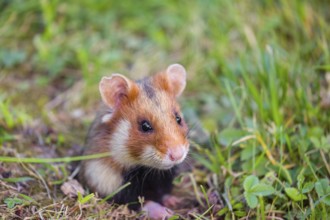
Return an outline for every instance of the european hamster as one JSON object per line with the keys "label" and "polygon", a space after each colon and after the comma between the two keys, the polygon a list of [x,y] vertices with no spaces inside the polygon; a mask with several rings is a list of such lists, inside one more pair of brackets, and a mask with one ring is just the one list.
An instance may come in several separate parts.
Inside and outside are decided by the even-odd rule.
{"label": "european hamster", "polygon": [[120,74],[114,74],[110,77],[102,77],[99,88],[103,103],[90,129],[84,154],[86,155],[98,153],[110,152],[110,157],[83,161],[80,173],[81,180],[93,191],[104,197],[110,194],[127,182],[132,183],[113,197],[113,202],[120,204],[130,203],[130,208],[136,210],[141,206],[138,202],[138,196],[143,196],[146,202],[143,209],[147,211],[151,218],[163,218],[171,214],[163,205],[163,200],[171,191],[173,179],[176,173],[176,166],[184,161],[189,149],[189,142],[187,138],[188,128],[176,100],[182,93],[186,85],[186,71],[184,67],[178,64],[172,64],[164,71],[152,76],[137,81],[133,81]]}

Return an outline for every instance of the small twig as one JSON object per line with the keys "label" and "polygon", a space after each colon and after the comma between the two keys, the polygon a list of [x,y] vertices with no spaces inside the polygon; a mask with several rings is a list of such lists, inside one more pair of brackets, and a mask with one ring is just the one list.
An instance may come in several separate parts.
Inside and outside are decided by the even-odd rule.
{"label": "small twig", "polygon": [[71,180],[79,173],[81,166],[77,166],[70,176],[69,175],[68,179]]}
{"label": "small twig", "polygon": [[272,155],[266,144],[262,138],[261,137],[259,133],[257,133],[256,137],[258,141],[261,145],[265,152],[268,158],[273,165],[277,165],[278,164]]}
{"label": "small twig", "polygon": [[31,166],[33,165],[29,165],[30,167],[37,176],[36,176],[43,184],[45,188],[49,199],[53,198],[51,196],[50,190],[45,180],[40,174],[37,170],[33,169],[35,168]]}
{"label": "small twig", "polygon": [[4,181],[0,180],[0,185],[1,185],[7,188],[12,190],[16,191],[18,190],[14,187],[6,184]]}
{"label": "small twig", "polygon": [[204,207],[204,205],[202,201],[198,192],[198,188],[195,180],[192,174],[189,174],[189,176],[193,185],[194,190],[196,197],[197,200],[200,205]]}
{"label": "small twig", "polygon": [[232,145],[233,146],[237,145],[241,143],[251,139],[255,139],[257,137],[254,135],[248,135],[246,136],[245,136],[241,138],[240,139],[233,142]]}

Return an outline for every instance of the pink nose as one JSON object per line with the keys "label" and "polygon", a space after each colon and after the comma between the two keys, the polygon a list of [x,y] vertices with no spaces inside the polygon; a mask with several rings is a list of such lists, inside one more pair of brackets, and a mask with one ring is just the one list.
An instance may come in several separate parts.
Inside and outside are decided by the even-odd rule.
{"label": "pink nose", "polygon": [[171,161],[177,161],[181,159],[182,159],[182,158],[184,154],[183,150],[180,148],[174,148],[176,149],[171,149],[169,152],[169,157]]}

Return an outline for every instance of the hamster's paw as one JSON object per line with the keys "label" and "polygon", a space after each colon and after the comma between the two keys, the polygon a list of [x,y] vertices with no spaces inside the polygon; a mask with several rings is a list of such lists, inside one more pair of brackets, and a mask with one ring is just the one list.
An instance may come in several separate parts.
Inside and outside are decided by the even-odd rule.
{"label": "hamster's paw", "polygon": [[168,194],[162,197],[162,203],[164,206],[173,208],[177,206],[182,200],[181,198],[171,195]]}
{"label": "hamster's paw", "polygon": [[170,217],[174,214],[173,211],[163,206],[158,203],[151,201],[147,201],[143,207],[142,210],[146,212],[149,218],[155,220],[164,220],[169,217]]}

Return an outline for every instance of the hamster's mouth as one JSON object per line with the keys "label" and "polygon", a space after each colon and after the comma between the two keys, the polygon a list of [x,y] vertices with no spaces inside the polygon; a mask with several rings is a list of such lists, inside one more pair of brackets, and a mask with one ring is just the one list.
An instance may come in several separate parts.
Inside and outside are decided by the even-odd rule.
{"label": "hamster's mouth", "polygon": [[176,165],[174,164],[165,164],[167,165],[163,165],[159,167],[159,169],[164,170],[168,170],[174,167]]}
{"label": "hamster's mouth", "polygon": [[158,169],[161,170],[168,170],[172,168],[176,165],[178,164],[174,163],[165,163],[160,161],[156,162],[154,161],[151,163],[147,163],[143,162],[145,163],[141,162],[141,164],[143,164],[145,166]]}

